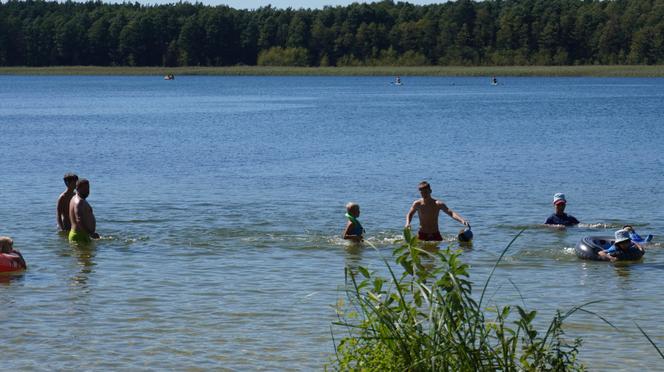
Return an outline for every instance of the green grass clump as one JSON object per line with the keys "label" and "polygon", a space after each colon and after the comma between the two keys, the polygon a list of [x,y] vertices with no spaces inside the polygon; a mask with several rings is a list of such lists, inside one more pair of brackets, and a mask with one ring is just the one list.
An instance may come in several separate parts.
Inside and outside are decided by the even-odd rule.
{"label": "green grass clump", "polygon": [[585,369],[576,358],[582,340],[571,340],[564,339],[563,320],[582,307],[576,307],[566,313],[557,312],[545,332],[541,333],[534,328],[533,323],[537,313],[518,306],[484,308],[482,302],[491,274],[478,301],[472,295],[472,284],[469,278],[469,266],[461,262],[458,251],[447,249],[433,252],[420,248],[417,238],[405,229],[405,243],[394,251],[396,262],[405,270],[399,278],[386,260],[391,279],[381,277],[363,267],[358,268],[357,273],[346,270],[348,305],[338,304],[337,309],[340,321],[333,323],[345,330],[345,336],[335,343],[336,355],[332,368],[344,371],[532,371],[564,371]]}

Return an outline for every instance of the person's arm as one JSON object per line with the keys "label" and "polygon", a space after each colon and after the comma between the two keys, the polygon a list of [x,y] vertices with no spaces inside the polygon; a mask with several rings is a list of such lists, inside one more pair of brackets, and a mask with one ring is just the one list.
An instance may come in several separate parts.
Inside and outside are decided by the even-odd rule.
{"label": "person's arm", "polygon": [[354,223],[348,221],[345,229],[343,234],[343,238],[347,240],[352,240],[358,242],[362,241],[363,240],[362,235],[357,235],[351,234],[351,231],[353,231]]}
{"label": "person's arm", "polygon": [[22,264],[22,266],[26,269],[27,269],[27,265],[25,260],[21,253],[17,250],[13,250],[13,254],[14,252],[19,258]]}
{"label": "person's arm", "polygon": [[417,210],[419,204],[418,201],[415,201],[412,205],[410,209],[407,214],[406,219],[406,223],[405,227],[406,229],[410,229],[411,227],[411,222],[414,215]]}
{"label": "person's arm", "polygon": [[463,224],[464,225],[469,226],[469,222],[467,221],[461,216],[452,210],[447,207],[445,203],[441,202],[439,202],[439,206],[440,210],[441,210],[455,220]]}
{"label": "person's arm", "polygon": [[58,199],[56,209],[56,218],[57,224],[60,230],[64,230],[64,228],[62,218],[65,214],[63,212],[64,208],[68,208],[68,205],[62,205],[64,204],[63,195],[61,195]]}
{"label": "person's arm", "polygon": [[615,262],[617,259],[617,258],[602,250],[598,252],[598,257],[600,260],[607,261]]}
{"label": "person's arm", "polygon": [[639,244],[634,242],[632,242],[635,247],[641,252],[645,252],[644,248]]}

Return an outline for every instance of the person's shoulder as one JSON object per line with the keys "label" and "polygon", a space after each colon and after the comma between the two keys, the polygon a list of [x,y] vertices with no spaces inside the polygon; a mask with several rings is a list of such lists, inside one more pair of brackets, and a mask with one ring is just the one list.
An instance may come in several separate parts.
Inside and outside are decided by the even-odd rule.
{"label": "person's shoulder", "polygon": [[554,214],[552,214],[546,219],[545,224],[557,224],[556,221],[556,215]]}

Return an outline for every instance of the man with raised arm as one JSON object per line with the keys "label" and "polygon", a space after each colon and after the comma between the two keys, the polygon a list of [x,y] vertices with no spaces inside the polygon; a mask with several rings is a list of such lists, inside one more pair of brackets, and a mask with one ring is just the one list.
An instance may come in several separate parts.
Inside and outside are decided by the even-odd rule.
{"label": "man with raised arm", "polygon": [[88,243],[93,239],[97,239],[100,237],[96,232],[96,222],[92,208],[86,200],[90,192],[90,187],[88,179],[79,179],[76,184],[76,195],[71,200],[69,206],[69,213],[71,225],[71,229],[68,237],[71,242]]}
{"label": "man with raised arm", "polygon": [[431,197],[432,190],[428,182],[422,181],[418,186],[422,198],[415,201],[412,205],[407,215],[405,228],[410,229],[413,216],[417,211],[420,225],[418,233],[418,239],[422,241],[442,241],[442,237],[439,230],[438,221],[439,213],[441,210],[455,220],[467,226],[470,226],[469,222],[455,212],[448,208],[446,204]]}
{"label": "man with raised arm", "polygon": [[67,189],[59,196],[57,203],[56,212],[57,224],[60,231],[68,232],[71,228],[69,213],[69,204],[72,198],[75,194],[74,192],[78,178],[77,174],[68,173],[64,175],[63,179]]}

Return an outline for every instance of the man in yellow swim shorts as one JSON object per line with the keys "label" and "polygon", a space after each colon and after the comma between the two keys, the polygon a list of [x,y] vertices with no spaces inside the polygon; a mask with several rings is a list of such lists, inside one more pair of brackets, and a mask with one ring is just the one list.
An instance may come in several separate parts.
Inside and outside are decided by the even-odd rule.
{"label": "man in yellow swim shorts", "polygon": [[71,229],[68,236],[70,242],[85,243],[89,243],[93,239],[99,239],[99,236],[96,232],[96,222],[92,208],[86,200],[90,192],[89,180],[85,179],[79,179],[76,184],[76,195],[71,200],[69,206],[69,214],[71,225]]}

